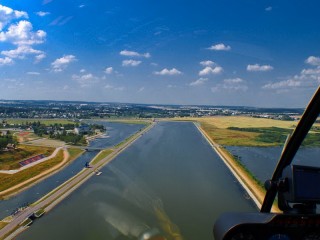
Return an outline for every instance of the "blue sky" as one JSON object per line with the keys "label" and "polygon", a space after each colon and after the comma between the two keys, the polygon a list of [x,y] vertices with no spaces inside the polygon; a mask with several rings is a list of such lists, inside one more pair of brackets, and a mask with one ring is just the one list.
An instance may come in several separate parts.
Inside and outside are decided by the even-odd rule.
{"label": "blue sky", "polygon": [[121,0],[117,1],[99,0],[2,0],[0,4],[0,99],[25,99],[68,100],[162,104],[182,104],[235,105],[269,107],[304,107],[320,83],[320,1],[292,1],[286,0],[270,1],[236,0],[214,1],[202,0],[198,1],[166,0],[159,1],[145,0]]}

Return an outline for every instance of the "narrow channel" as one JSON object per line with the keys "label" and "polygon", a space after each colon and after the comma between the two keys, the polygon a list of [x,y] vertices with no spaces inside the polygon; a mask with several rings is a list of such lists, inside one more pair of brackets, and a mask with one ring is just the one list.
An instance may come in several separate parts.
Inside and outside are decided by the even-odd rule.
{"label": "narrow channel", "polygon": [[26,231],[21,234],[17,239],[45,239],[49,240],[63,239],[94,240],[103,239],[146,239],[145,236],[160,235],[167,239],[192,239],[196,240],[213,239],[212,232],[213,223],[222,212],[239,211],[257,211],[255,206],[224,164],[194,125],[193,123],[160,122],[152,129],[122,153],[113,161],[103,168],[101,176],[94,176],[50,212],[37,221]]}

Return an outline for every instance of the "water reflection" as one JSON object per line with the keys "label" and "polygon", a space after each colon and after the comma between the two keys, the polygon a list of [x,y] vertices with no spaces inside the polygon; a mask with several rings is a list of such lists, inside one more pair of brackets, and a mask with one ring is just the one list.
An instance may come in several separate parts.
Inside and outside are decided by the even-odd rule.
{"label": "water reflection", "polygon": [[101,170],[103,174],[92,178],[78,189],[70,196],[21,235],[17,239],[79,239],[83,240],[96,239],[166,239],[170,240],[191,239],[212,239],[212,226],[214,221],[224,211],[257,211],[250,199],[245,198],[245,192],[236,181],[222,162],[192,123],[159,123],[151,130],[122,153],[113,161]]}

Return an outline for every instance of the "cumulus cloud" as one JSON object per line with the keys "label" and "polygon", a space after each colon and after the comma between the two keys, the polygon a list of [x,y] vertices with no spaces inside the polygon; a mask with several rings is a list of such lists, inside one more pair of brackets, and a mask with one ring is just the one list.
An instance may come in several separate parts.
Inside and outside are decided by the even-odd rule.
{"label": "cumulus cloud", "polygon": [[129,59],[131,60],[123,60],[122,62],[122,66],[130,66],[135,67],[141,64],[143,62],[141,61],[135,60]]}
{"label": "cumulus cloud", "polygon": [[7,41],[12,43],[16,45],[28,45],[39,44],[44,42],[47,33],[42,30],[39,30],[35,32],[32,32],[33,28],[31,23],[25,20],[21,20],[16,24],[11,24],[6,32],[0,32],[0,41],[4,42]]}
{"label": "cumulus cloud", "polygon": [[14,63],[12,59],[8,57],[4,57],[6,58],[0,58],[0,66],[9,65],[13,64]]}
{"label": "cumulus cloud", "polygon": [[55,72],[60,72],[64,70],[69,64],[77,60],[75,56],[73,55],[65,55],[62,57],[57,59],[53,62],[51,63],[52,69]]}
{"label": "cumulus cloud", "polygon": [[208,66],[206,67],[200,71],[199,72],[199,76],[204,76],[214,74],[219,74],[223,72],[223,68],[219,66],[212,67]]}
{"label": "cumulus cloud", "polygon": [[107,74],[112,74],[113,72],[113,67],[107,67],[104,72]]}
{"label": "cumulus cloud", "polygon": [[198,86],[203,85],[207,80],[208,82],[208,78],[201,78],[197,79],[197,80],[190,83],[189,86]]}
{"label": "cumulus cloud", "polygon": [[15,58],[22,59],[26,57],[28,55],[32,54],[37,55],[36,58],[38,57],[39,59],[39,55],[43,55],[44,53],[42,51],[33,49],[32,47],[28,46],[19,46],[17,49],[5,51],[1,51],[1,55],[2,54],[10,58]]}
{"label": "cumulus cloud", "polygon": [[273,67],[270,65],[262,65],[256,64],[250,65],[251,64],[247,65],[247,71],[252,72],[264,72],[273,70]]}
{"label": "cumulus cloud", "polygon": [[304,61],[307,63],[314,66],[320,66],[320,59],[319,57],[311,56],[309,57]]}
{"label": "cumulus cloud", "polygon": [[220,44],[213,45],[207,49],[210,49],[208,50],[219,51],[227,51],[231,50],[231,47],[228,45],[222,44],[224,43],[218,43]]}
{"label": "cumulus cloud", "polygon": [[35,57],[35,61],[36,63],[42,61],[45,57],[46,59],[46,54],[44,53],[42,53],[36,56]]}
{"label": "cumulus cloud", "polygon": [[312,56],[309,56],[305,61],[306,63],[311,65],[312,67],[304,69],[302,69],[300,73],[288,78],[288,79],[283,80],[275,82],[271,82],[262,86],[262,89],[271,90],[275,90],[277,94],[286,91],[286,92],[297,88],[313,88],[317,87],[320,83],[320,58]]}
{"label": "cumulus cloud", "polygon": [[12,8],[7,7],[0,4],[0,31],[2,31],[6,25],[12,21],[12,20],[22,18],[28,18],[28,14],[26,12],[22,11],[13,10]]}
{"label": "cumulus cloud", "polygon": [[175,68],[170,69],[170,70],[166,68],[164,69],[163,70],[154,72],[155,75],[169,75],[171,76],[176,75],[180,75],[183,73]]}
{"label": "cumulus cloud", "polygon": [[122,50],[121,52],[120,50],[120,55],[130,57],[139,57],[150,58],[151,56],[151,54],[147,52],[148,53],[139,53],[134,51]]}
{"label": "cumulus cloud", "polygon": [[99,78],[90,73],[86,73],[88,74],[76,75],[77,74],[72,75],[72,79],[78,82],[81,87],[88,87],[95,83],[99,81]]}
{"label": "cumulus cloud", "polygon": [[214,92],[225,91],[230,92],[243,91],[243,92],[247,91],[248,87],[243,79],[239,78],[235,78],[231,79],[227,79],[223,80],[223,83],[217,85],[211,88],[211,91]]}
{"label": "cumulus cloud", "polygon": [[201,60],[200,65],[205,66],[211,66],[211,67],[216,65],[216,63],[212,61],[208,60],[206,61],[202,61]]}

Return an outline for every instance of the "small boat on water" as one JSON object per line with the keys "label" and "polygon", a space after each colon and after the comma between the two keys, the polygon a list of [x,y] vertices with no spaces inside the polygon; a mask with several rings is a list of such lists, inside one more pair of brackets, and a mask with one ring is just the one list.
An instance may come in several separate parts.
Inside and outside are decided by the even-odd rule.
{"label": "small boat on water", "polygon": [[97,176],[101,175],[102,172],[98,171],[96,173]]}

